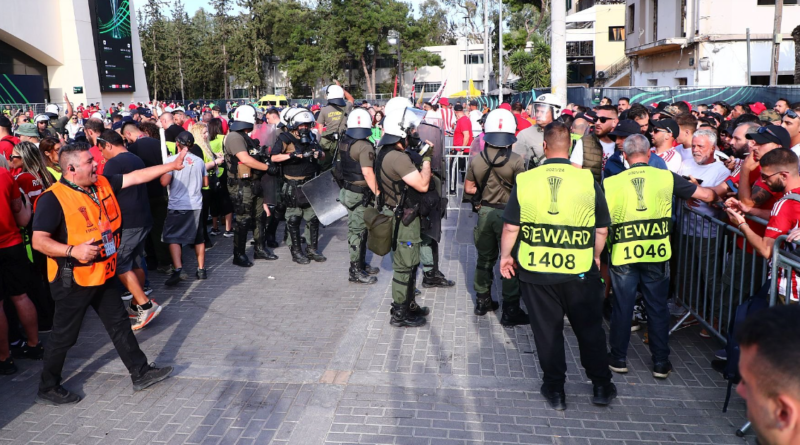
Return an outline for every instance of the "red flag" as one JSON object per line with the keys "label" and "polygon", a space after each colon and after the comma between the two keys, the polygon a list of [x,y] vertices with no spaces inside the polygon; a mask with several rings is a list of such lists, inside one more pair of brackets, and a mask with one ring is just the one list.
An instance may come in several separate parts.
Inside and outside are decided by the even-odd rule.
{"label": "red flag", "polygon": [[394,85],[393,97],[396,97],[397,93],[398,78],[396,74]]}

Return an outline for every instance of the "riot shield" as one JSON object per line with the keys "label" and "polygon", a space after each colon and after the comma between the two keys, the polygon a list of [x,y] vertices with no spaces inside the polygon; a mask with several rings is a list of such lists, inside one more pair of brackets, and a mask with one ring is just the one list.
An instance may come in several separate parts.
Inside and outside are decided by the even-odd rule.
{"label": "riot shield", "polygon": [[274,144],[277,139],[278,132],[275,124],[262,123],[256,125],[250,135],[254,139],[258,139],[260,143],[260,146],[266,146],[271,148]]}
{"label": "riot shield", "polygon": [[[425,216],[420,215],[421,219],[421,233],[433,239],[438,242],[441,241],[442,228],[442,220],[443,216],[446,216],[447,203],[447,199],[440,197],[438,207]],[[436,176],[432,176],[431,180],[435,182],[435,189],[441,191],[442,184],[440,179]]]}
{"label": "riot shield", "polygon": [[300,188],[306,197],[320,222],[323,226],[327,226],[335,222],[343,217],[347,216],[347,208],[338,201],[340,189],[333,177],[332,170],[328,170],[317,177],[303,184]]}
{"label": "riot shield", "polygon": [[429,141],[433,144],[431,148],[432,152],[431,168],[433,172],[442,175],[445,170],[444,159],[444,154],[445,136],[444,132],[440,127],[426,123],[422,123],[416,128],[421,141]]}

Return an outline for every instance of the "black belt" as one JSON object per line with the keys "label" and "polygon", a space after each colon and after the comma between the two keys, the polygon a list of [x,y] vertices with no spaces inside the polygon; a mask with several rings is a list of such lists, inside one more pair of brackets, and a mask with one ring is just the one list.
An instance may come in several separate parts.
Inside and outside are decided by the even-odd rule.
{"label": "black belt", "polygon": [[483,200],[482,202],[481,200],[481,206],[485,206],[490,207],[495,209],[504,210],[506,205],[507,204],[494,204],[490,203],[487,201]]}
{"label": "black belt", "polygon": [[371,191],[368,186],[357,186],[351,183],[345,181],[343,187],[343,188],[352,192],[357,193],[365,194]]}
{"label": "black belt", "polygon": [[314,178],[310,178],[299,180],[294,180],[286,178],[285,179],[288,184],[296,186],[302,185]]}

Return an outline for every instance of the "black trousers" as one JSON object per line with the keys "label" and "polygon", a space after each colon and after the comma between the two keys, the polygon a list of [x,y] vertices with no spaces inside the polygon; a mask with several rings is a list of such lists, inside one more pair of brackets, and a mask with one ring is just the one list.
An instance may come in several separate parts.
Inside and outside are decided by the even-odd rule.
{"label": "black trousers", "polygon": [[608,367],[606,336],[602,324],[602,305],[604,289],[599,277],[592,278],[587,277],[559,284],[549,285],[540,285],[528,283],[520,280],[521,294],[528,311],[544,383],[554,389],[562,390],[566,379],[566,367],[564,336],[564,315],[567,316],[578,340],[581,363],[587,374],[594,384],[604,384],[611,381],[611,373]]}
{"label": "black trousers", "polygon": [[120,357],[134,380],[139,377],[148,369],[147,358],[140,348],[131,328],[129,318],[122,301],[115,292],[106,292],[107,286],[89,287],[81,287],[74,284],[71,289],[65,289],[59,280],[49,286],[55,301],[55,312],[52,332],[45,350],[44,363],[40,386],[40,391],[46,391],[60,385],[62,378],[62,371],[68,350],[76,343],[87,308],[91,306],[95,310],[109,335]]}

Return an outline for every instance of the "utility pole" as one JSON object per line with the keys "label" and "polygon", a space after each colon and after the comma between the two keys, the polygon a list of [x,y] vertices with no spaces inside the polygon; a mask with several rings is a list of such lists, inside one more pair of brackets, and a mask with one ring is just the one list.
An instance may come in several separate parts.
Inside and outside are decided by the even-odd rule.
{"label": "utility pole", "polygon": [[399,77],[398,86],[398,97],[403,97],[403,82],[404,78],[403,73],[403,67],[401,57],[401,38],[398,32],[397,43],[397,47],[398,69],[398,79]]}
{"label": "utility pole", "polygon": [[560,100],[562,104],[566,104],[567,96],[567,71],[566,48],[566,5],[565,0],[552,0],[551,11],[551,92]]}
{"label": "utility pole", "polygon": [[503,94],[504,72],[503,59],[504,55],[503,40],[503,5],[502,0],[499,0],[499,19],[498,23],[499,45],[499,80],[500,78],[499,87],[499,104],[503,104]]}
{"label": "utility pole", "polygon": [[778,75],[779,55],[780,43],[782,39],[781,30],[782,12],[784,0],[776,0],[775,5],[774,30],[773,35],[773,42],[772,55],[770,69],[770,86],[774,86],[777,85]]}
{"label": "utility pole", "polygon": [[488,94],[489,90],[489,81],[490,63],[489,50],[490,46],[489,41],[489,0],[484,0],[484,48],[483,55],[484,53],[483,68],[483,88],[485,93]]}
{"label": "utility pole", "polygon": [[750,28],[746,29],[747,52],[747,85],[751,85],[751,45]]}
{"label": "utility pole", "polygon": [[469,39],[468,34],[469,34],[468,27],[468,16],[464,16],[465,24],[464,32],[465,44],[465,55],[464,59],[465,65],[465,85],[464,89],[467,93],[467,98],[469,95],[469,46],[468,48],[469,43]]}

